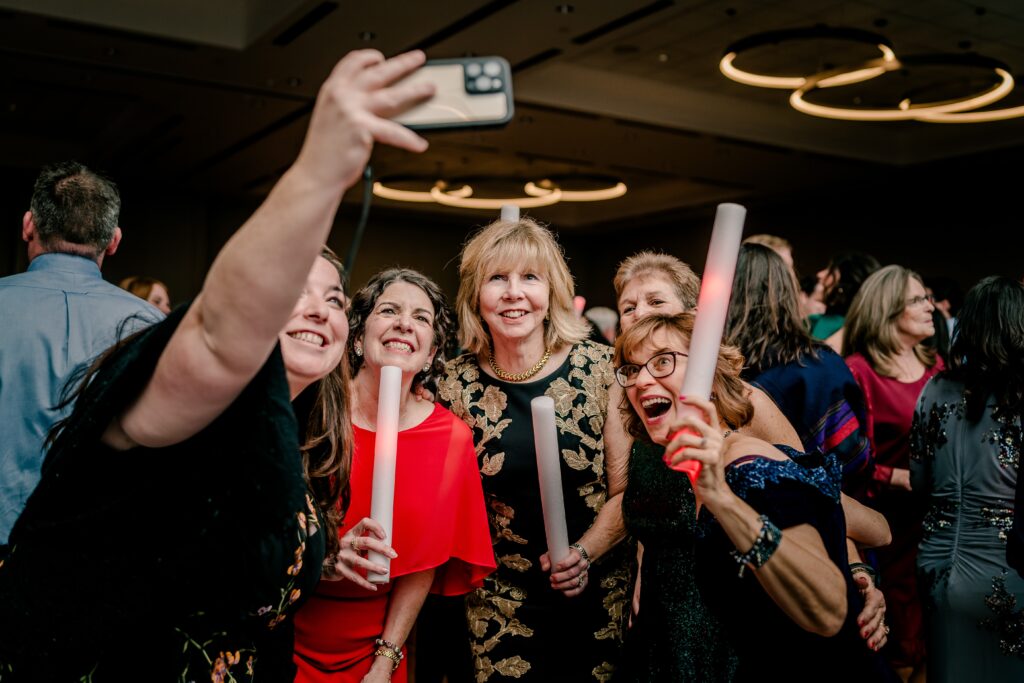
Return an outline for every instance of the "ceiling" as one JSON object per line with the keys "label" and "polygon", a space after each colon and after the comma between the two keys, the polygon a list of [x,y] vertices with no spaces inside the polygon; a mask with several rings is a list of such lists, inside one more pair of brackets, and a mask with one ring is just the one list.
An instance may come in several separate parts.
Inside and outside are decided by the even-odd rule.
{"label": "ceiling", "polygon": [[[318,85],[342,53],[370,46],[389,54],[419,46],[432,58],[498,53],[513,65],[517,117],[503,130],[433,134],[430,151],[418,157],[388,149],[377,149],[372,163],[377,177],[492,177],[491,185],[558,175],[587,174],[620,177],[631,188],[625,197],[600,203],[564,203],[530,212],[563,228],[621,227],[638,218],[719,202],[798,194],[854,182],[882,171],[1024,144],[1024,119],[973,125],[942,125],[914,122],[861,123],[813,118],[790,109],[785,91],[757,89],[730,81],[716,67],[726,45],[757,32],[822,24],[866,29],[887,36],[898,55],[977,52],[1000,60],[1024,75],[1024,1],[884,0],[846,2],[777,0],[572,0],[484,0],[333,2],[318,0],[93,0],[0,0],[0,166],[31,169],[53,159],[77,158],[104,169],[116,179],[151,178],[203,194],[262,195],[297,153]],[[772,73],[805,73],[860,57],[846,48],[777,46],[751,56]],[[881,97],[924,86],[909,74],[885,76]],[[376,200],[379,205],[464,216],[465,210]],[[996,106],[1024,105],[1024,87]],[[869,97],[866,84],[841,97]],[[952,87],[964,87],[968,77],[950,76]]]}

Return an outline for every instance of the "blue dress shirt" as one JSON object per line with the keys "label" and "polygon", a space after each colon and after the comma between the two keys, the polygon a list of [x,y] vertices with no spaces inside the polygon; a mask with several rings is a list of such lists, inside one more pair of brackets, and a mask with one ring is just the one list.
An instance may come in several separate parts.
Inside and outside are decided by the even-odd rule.
{"label": "blue dress shirt", "polygon": [[163,315],[147,302],[103,280],[97,263],[85,258],[67,254],[47,253],[34,258],[26,272],[0,279],[0,460],[0,544],[4,544],[28,497],[39,481],[45,439],[52,425],[67,415],[70,410],[56,411],[65,382],[79,365],[90,362],[122,336],[162,319]]}

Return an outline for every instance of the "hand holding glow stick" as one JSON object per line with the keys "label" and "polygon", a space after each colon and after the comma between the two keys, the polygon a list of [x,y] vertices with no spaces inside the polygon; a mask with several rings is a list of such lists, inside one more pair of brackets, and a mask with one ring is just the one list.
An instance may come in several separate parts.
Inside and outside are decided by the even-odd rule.
{"label": "hand holding glow stick", "polygon": [[558,447],[554,405],[553,399],[547,396],[541,396],[531,400],[535,446],[542,506],[549,557],[553,566],[567,557],[569,550],[560,468],[561,459]]}
{"label": "hand holding glow stick", "polygon": [[[709,399],[724,328],[746,212],[744,207],[737,204],[725,203],[718,205],[706,263],[702,278],[693,333],[690,341],[688,362],[680,393],[684,396],[694,396]],[[670,468],[687,473],[695,489],[701,466],[697,460],[683,460],[674,466],[670,464],[671,454],[665,453],[665,462]],[[696,414],[698,409],[682,404],[680,414]]]}
{"label": "hand holding glow stick", "polygon": [[[386,535],[383,541],[392,546],[395,477],[396,473],[399,413],[402,372],[400,368],[393,366],[381,367],[376,429],[370,517],[383,527]],[[373,563],[390,568],[390,557],[371,551],[367,557]],[[373,584],[386,584],[389,580],[389,572],[381,574],[370,572],[366,577]]]}

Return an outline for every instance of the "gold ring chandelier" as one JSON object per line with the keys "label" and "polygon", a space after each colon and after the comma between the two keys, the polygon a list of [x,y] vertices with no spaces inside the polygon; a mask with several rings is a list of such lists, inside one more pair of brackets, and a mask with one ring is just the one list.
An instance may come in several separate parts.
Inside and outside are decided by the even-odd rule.
{"label": "gold ring chandelier", "polygon": [[[473,186],[467,182],[448,182],[438,179],[425,191],[408,190],[391,187],[384,181],[376,181],[373,186],[374,195],[389,200],[423,203],[434,203],[457,208],[480,210],[496,210],[505,205],[514,205],[520,208],[535,208],[552,205],[562,201],[573,202],[588,202],[609,200],[623,196],[628,191],[624,182],[602,176],[588,176],[584,178],[605,186],[590,190],[568,190],[561,187],[557,177],[547,178],[536,182],[528,181],[523,186],[524,196],[475,198]],[[416,180],[407,178],[403,180]]]}
{"label": "gold ring chandelier", "polygon": [[[1006,97],[1014,88],[1015,82],[1008,66],[994,59],[972,54],[928,55],[897,57],[890,42],[880,35],[858,29],[818,26],[814,27],[767,32],[747,37],[727,47],[718,65],[722,73],[732,80],[750,86],[793,90],[788,101],[794,109],[806,114],[826,118],[857,121],[901,121],[912,120],[935,123],[975,123],[1002,120],[1024,116],[1024,106],[992,110],[977,111]],[[918,102],[907,96],[892,108],[843,107],[818,104],[808,101],[807,95],[816,90],[861,83],[905,68],[943,66],[974,68],[991,71],[998,81],[982,92],[970,94],[961,98],[934,102]],[[831,69],[807,76],[774,76],[756,73],[739,67],[736,62],[744,52],[768,45],[816,39],[838,40],[860,44],[877,49],[881,57],[856,65]]]}

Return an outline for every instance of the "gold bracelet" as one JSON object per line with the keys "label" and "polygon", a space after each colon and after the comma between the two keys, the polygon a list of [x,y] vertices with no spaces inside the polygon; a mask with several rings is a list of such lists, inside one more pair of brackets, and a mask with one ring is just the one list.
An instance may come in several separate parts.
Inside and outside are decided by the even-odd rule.
{"label": "gold bracelet", "polygon": [[374,653],[375,656],[381,656],[386,657],[392,661],[393,668],[392,671],[395,671],[398,667],[402,658],[391,649],[386,647],[379,647]]}

